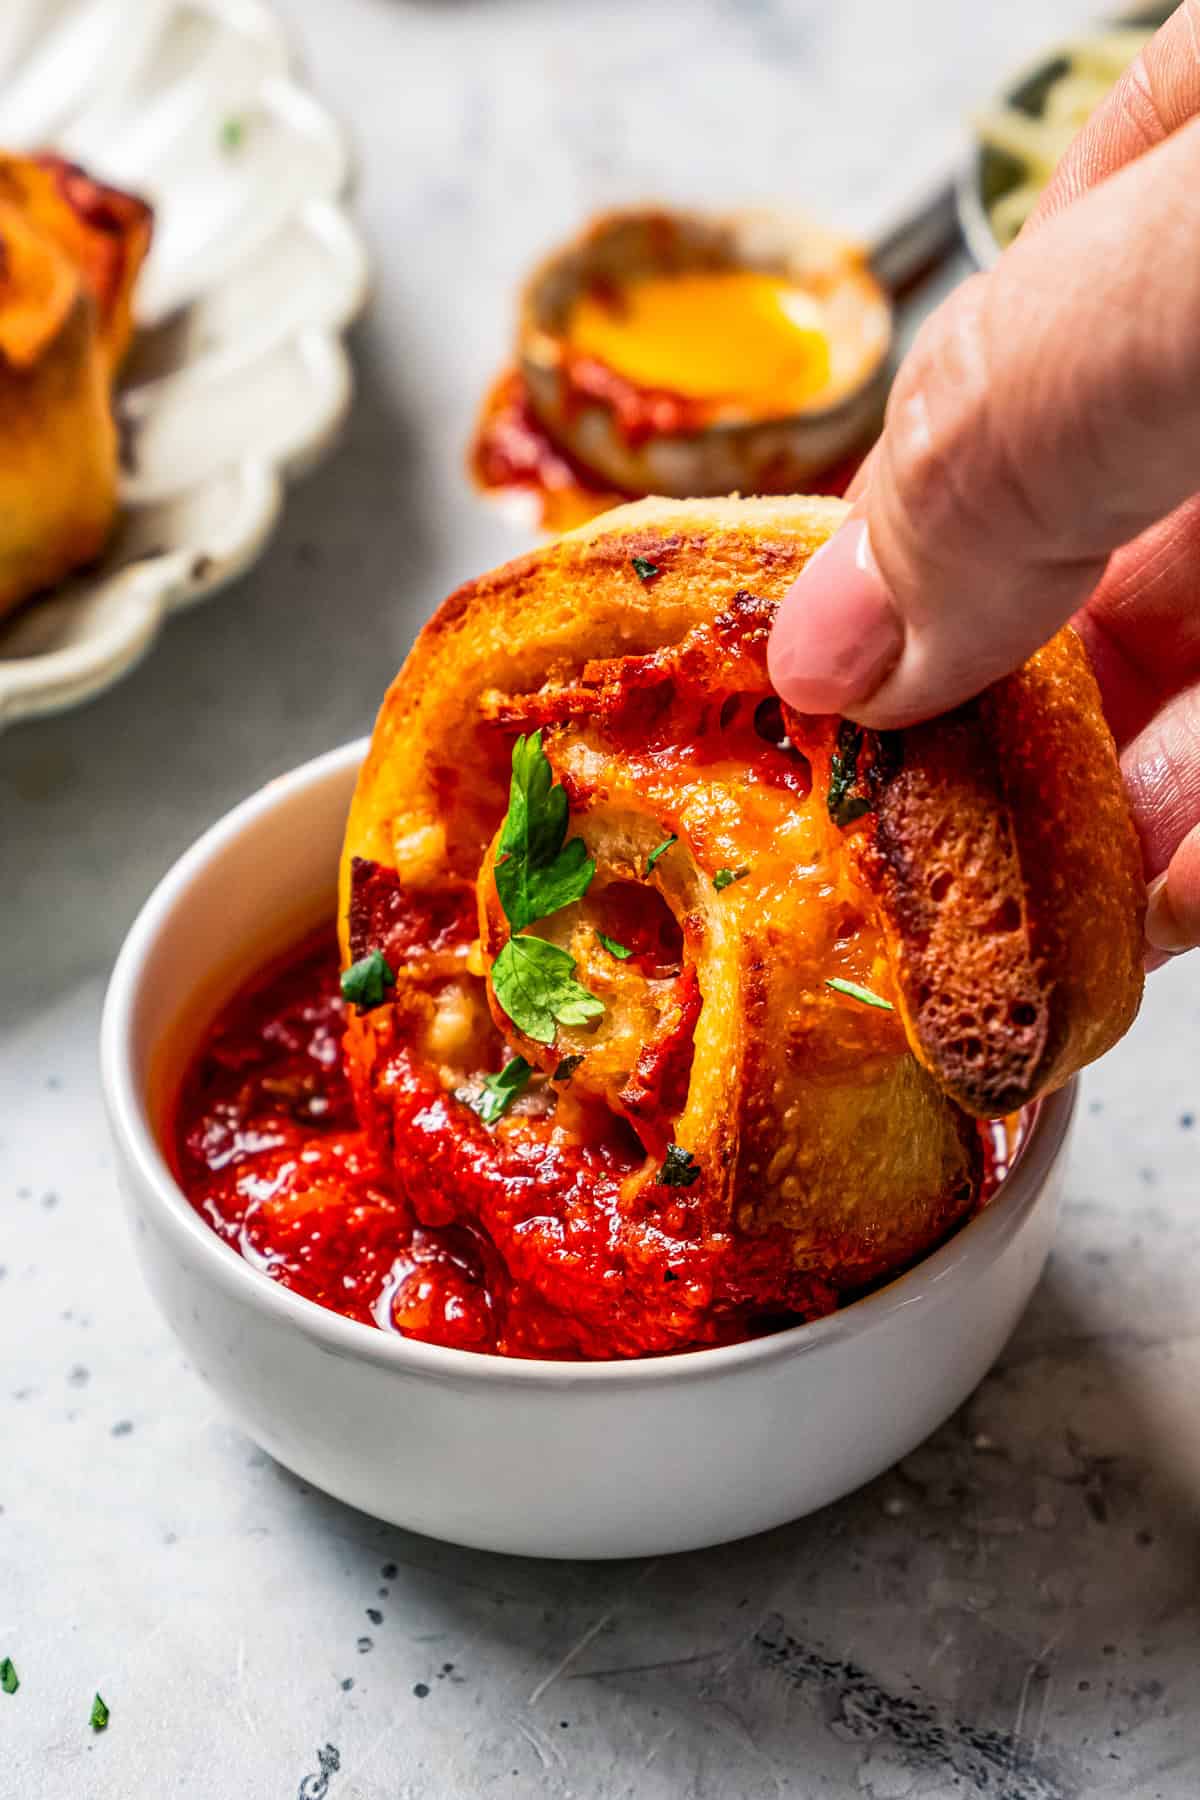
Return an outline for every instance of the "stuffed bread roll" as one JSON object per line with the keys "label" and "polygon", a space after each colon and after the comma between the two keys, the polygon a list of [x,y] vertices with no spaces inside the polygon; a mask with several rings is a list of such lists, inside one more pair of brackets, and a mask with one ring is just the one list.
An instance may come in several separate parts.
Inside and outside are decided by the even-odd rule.
{"label": "stuffed bread roll", "polygon": [[79,169],[55,157],[20,158],[0,155],[0,615],[98,555],[107,540],[117,506],[118,446],[111,399],[111,383],[130,336],[133,285],[149,245],[152,213],[141,200],[94,182]]}
{"label": "stuffed bread roll", "polygon": [[1142,867],[1112,745],[1081,644],[1065,632],[1018,673],[943,721],[884,736],[782,708],[766,677],[765,644],[777,600],[846,513],[836,500],[642,501],[620,509],[452,594],[422,633],[381,709],[349,819],[341,877],[341,941],[355,1008],[346,1040],[360,1114],[421,1219],[464,1224],[519,1286],[545,1303],[549,1342],[584,1355],[629,1355],[726,1340],[779,1316],[813,1317],[913,1262],[967,1216],[987,1190],[982,1119],[1024,1107],[1113,1043],[1133,1020],[1141,992]]}

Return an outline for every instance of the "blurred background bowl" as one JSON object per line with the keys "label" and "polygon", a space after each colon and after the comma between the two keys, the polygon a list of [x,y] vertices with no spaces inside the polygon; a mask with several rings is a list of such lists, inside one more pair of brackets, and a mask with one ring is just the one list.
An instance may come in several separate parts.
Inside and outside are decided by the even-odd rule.
{"label": "blurred background bowl", "polygon": [[[956,185],[958,213],[962,235],[977,265],[985,270],[993,266],[1003,251],[992,224],[991,209],[1026,178],[1025,166],[1015,157],[997,148],[977,141],[958,175]],[[997,96],[997,104],[1011,107],[1034,118],[1040,116],[1049,89],[1070,70],[1069,45],[1065,43],[1059,48],[1045,53],[1010,79]],[[1151,31],[1164,22],[1176,6],[1162,3],[1141,8],[1096,25],[1095,31],[1103,31],[1105,23],[1115,26],[1142,26]],[[1074,42],[1087,35],[1086,27],[1079,29]]]}
{"label": "blurred background bowl", "polygon": [[[535,269],[521,295],[518,342],[520,365],[535,412],[556,443],[623,493],[691,496],[740,492],[801,492],[877,430],[883,415],[893,337],[892,302],[858,246],[801,215],[763,207],[708,214],[659,206],[603,214]],[[790,414],[768,414],[738,402],[712,403],[714,416],[690,430],[648,428],[634,435],[622,428],[615,405],[571,390],[569,320],[573,305],[597,283],[617,291],[626,280],[695,271],[764,272],[818,293],[834,356],[833,371],[809,407]],[[652,389],[642,395],[652,415]]]}

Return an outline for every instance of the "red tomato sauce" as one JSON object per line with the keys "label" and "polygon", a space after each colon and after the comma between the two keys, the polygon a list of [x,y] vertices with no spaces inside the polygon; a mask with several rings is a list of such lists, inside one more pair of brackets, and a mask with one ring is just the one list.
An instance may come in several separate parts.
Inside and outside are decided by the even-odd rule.
{"label": "red tomato sauce", "polygon": [[736,1341],[832,1310],[838,1298],[811,1277],[787,1271],[786,1243],[768,1234],[732,1248],[727,1233],[697,1230],[686,1189],[656,1220],[622,1218],[616,1204],[621,1181],[640,1158],[640,1148],[620,1138],[564,1147],[546,1123],[525,1116],[517,1133],[492,1132],[399,1045],[389,1056],[389,1113],[360,1125],[341,1047],[345,1020],[334,932],[326,927],[261,971],[234,996],[202,1038],[181,1084],[168,1138],[174,1169],[188,1200],[219,1237],[270,1278],[337,1313],[403,1335],[456,1348],[526,1357],[605,1358]]}
{"label": "red tomato sauce", "polygon": [[230,1002],[205,1034],[184,1077],[172,1122],[170,1145],[175,1172],[192,1205],[223,1240],[273,1280],[350,1318],[442,1345],[521,1356],[612,1357],[729,1341],[830,1308],[834,1298],[803,1278],[790,1293],[781,1242],[759,1238],[731,1259],[727,1235],[695,1233],[687,1217],[687,1193],[656,1222],[620,1220],[615,1206],[621,1181],[641,1159],[640,1148],[622,1138],[566,1148],[528,1117],[511,1137],[491,1132],[401,1048],[389,1058],[389,1118],[361,1129],[341,1050],[345,1014],[332,929],[315,935],[257,975]]}
{"label": "red tomato sauce", "polygon": [[[521,372],[510,367],[494,382],[483,403],[468,452],[468,468],[479,490],[496,498],[522,498],[530,504],[536,523],[547,532],[563,532],[637,496],[619,489],[598,472],[587,467],[555,440],[535,412]],[[686,403],[680,396],[649,395],[590,359],[579,359],[571,368],[573,392],[579,405],[597,399],[616,404],[618,419],[631,442],[639,442],[658,430],[667,433],[687,429]],[[844,494],[864,458],[864,445],[813,479],[812,490],[833,496]]]}
{"label": "red tomato sauce", "polygon": [[555,443],[535,414],[524,379],[517,370],[509,368],[493,384],[485,398],[468,453],[468,468],[480,490],[495,496],[524,496],[531,504],[536,521],[544,530],[555,532],[570,529],[633,497],[619,490]]}
{"label": "red tomato sauce", "polygon": [[254,977],[224,1009],[204,1037],[184,1078],[172,1125],[174,1170],[191,1203],[222,1239],[275,1281],[348,1317],[440,1343],[475,1349],[495,1349],[486,1248],[468,1228],[420,1226],[358,1123],[340,1048],[345,1018],[333,930],[326,927]]}

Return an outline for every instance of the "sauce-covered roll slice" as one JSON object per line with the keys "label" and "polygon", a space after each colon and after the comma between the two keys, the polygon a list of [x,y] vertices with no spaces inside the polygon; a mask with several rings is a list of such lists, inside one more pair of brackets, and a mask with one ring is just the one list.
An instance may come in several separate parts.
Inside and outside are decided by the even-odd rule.
{"label": "sauce-covered roll slice", "polygon": [[117,508],[118,444],[110,387],[132,331],[132,289],[149,246],[153,216],[144,201],[92,181],[83,171],[55,156],[24,158],[0,154],[0,616],[101,553]]}
{"label": "sauce-covered roll slice", "polygon": [[[980,1199],[984,1166],[979,1129],[946,1087],[972,1107],[988,1081],[948,1082],[944,1008],[922,1011],[920,962],[935,941],[939,968],[975,925],[969,910],[910,925],[902,808],[905,737],[851,744],[839,720],[785,717],[765,676],[765,641],[777,599],[845,512],[837,501],[643,502],[456,592],[426,628],[380,713],[349,821],[342,875],[342,944],[352,1008],[346,1045],[361,1118],[419,1220],[433,1226],[457,1220],[481,1229],[512,1279],[535,1291],[582,1354],[636,1354],[722,1340],[771,1315],[812,1316],[906,1265],[942,1238]],[[1049,1034],[1093,1055],[1128,1023],[1138,992],[1136,844],[1127,830],[1072,843],[1072,878],[1107,882],[1117,898],[1103,923],[1104,955],[1121,980],[1105,999],[1089,982],[1058,984],[1070,1005],[1086,994],[1089,1030]],[[993,782],[989,819],[1020,893],[994,924],[1022,940],[1025,969],[1039,964],[1027,930],[1045,871],[1022,871],[1010,795]],[[1080,659],[1069,664],[1087,755],[1071,779],[1120,796],[1115,759]],[[1021,1104],[1071,1068],[1043,1057],[1014,1061],[1003,1026],[980,1038],[984,1072],[1003,1063],[1005,1104]],[[1056,1003],[1044,980],[1037,1001],[1013,1000],[1009,1033],[1029,1032],[1023,1005]],[[972,849],[941,844],[969,886]],[[940,798],[948,818],[958,817],[954,768]],[[966,727],[981,744],[989,728],[973,715]]]}

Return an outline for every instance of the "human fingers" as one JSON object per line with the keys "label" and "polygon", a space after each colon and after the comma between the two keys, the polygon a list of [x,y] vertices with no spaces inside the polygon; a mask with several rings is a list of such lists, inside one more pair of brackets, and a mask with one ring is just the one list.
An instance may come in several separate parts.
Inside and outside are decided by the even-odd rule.
{"label": "human fingers", "polygon": [[1012,247],[993,273],[964,285],[927,323],[897,379],[868,483],[847,524],[809,565],[782,604],[769,647],[772,676],[783,697],[801,711],[841,711],[879,728],[904,725],[958,703],[1017,665],[1078,609],[1099,580],[1111,553],[1200,488],[1200,118]]}

